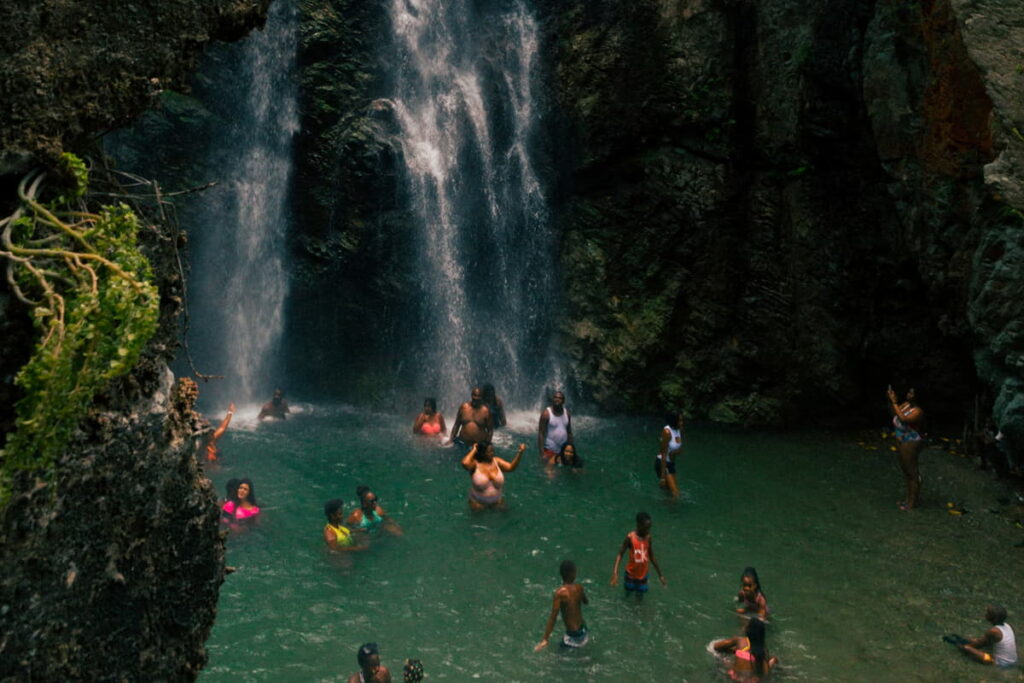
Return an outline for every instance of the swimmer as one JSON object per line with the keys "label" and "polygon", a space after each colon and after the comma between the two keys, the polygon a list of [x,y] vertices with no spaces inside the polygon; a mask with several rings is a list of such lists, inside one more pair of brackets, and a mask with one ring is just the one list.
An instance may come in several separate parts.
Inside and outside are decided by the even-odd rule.
{"label": "swimmer", "polygon": [[462,404],[459,409],[450,434],[450,439],[454,444],[468,447],[478,443],[489,443],[493,435],[494,425],[490,411],[484,403],[482,390],[478,387],[474,387],[471,392],[471,400]]}
{"label": "swimmer", "polygon": [[[1018,661],[1017,656],[1014,631],[1010,625],[1005,623],[1007,612],[1005,608],[996,604],[988,604],[984,617],[993,626],[981,636],[958,645],[959,649],[972,659],[984,664],[994,665],[1002,668],[1015,667]],[[989,646],[992,650],[991,654],[981,649]]]}
{"label": "swimmer", "polygon": [[559,613],[561,613],[566,632],[562,641],[562,646],[568,648],[580,648],[588,642],[588,632],[582,616],[582,605],[590,604],[582,585],[576,582],[577,568],[571,560],[566,560],[561,563],[560,569],[563,585],[554,591],[552,608],[547,621],[543,638],[535,647],[533,651],[539,651],[547,646]]}
{"label": "swimmer", "polygon": [[563,392],[557,390],[552,396],[552,405],[545,408],[541,413],[538,425],[538,450],[542,458],[549,463],[553,461],[561,450],[564,444],[574,442],[571,424],[571,416],[565,405],[565,396]]}
{"label": "swimmer", "polygon": [[348,683],[391,683],[392,679],[389,670],[380,664],[379,649],[376,643],[371,642],[361,646],[357,655],[357,660],[361,670],[349,677]]}
{"label": "swimmer", "polygon": [[658,573],[660,581],[663,586],[667,586],[667,581],[654,555],[651,533],[652,521],[651,516],[646,512],[639,512],[636,516],[636,530],[628,533],[615,560],[611,582],[612,587],[618,584],[618,571],[622,557],[628,551],[630,555],[626,566],[624,578],[624,587],[627,593],[635,592],[638,598],[649,590],[648,581],[649,564],[653,564]]}
{"label": "swimmer", "polygon": [[469,494],[469,504],[472,510],[494,509],[504,507],[503,487],[504,483],[504,473],[514,471],[519,465],[522,455],[526,448],[526,444],[520,444],[516,455],[511,462],[495,456],[492,443],[474,444],[461,461],[462,467],[471,473],[471,486]]}
{"label": "swimmer", "polygon": [[655,472],[659,479],[659,485],[674,497],[679,497],[679,491],[676,479],[676,462],[682,453],[682,446],[681,439],[684,426],[684,418],[682,413],[674,413],[667,416],[665,425],[661,433],[659,449],[655,463]]}
{"label": "swimmer", "polygon": [[893,418],[894,433],[899,442],[898,449],[900,463],[905,481],[907,496],[906,501],[898,503],[900,510],[908,510],[916,508],[919,504],[921,481],[918,462],[919,454],[924,445],[924,412],[915,402],[915,391],[912,387],[906,392],[904,403],[897,403],[896,395],[891,386],[886,390]]}
{"label": "swimmer", "polygon": [[755,614],[764,621],[767,617],[768,609],[766,597],[762,591],[756,568],[748,567],[743,570],[741,577],[741,587],[736,600],[743,603],[740,607],[736,608],[736,612],[740,614]]}
{"label": "swimmer", "polygon": [[733,665],[729,672],[730,678],[735,681],[748,681],[755,683],[763,678],[778,662],[777,658],[769,655],[765,645],[765,623],[758,618],[754,617],[747,621],[744,628],[744,635],[715,642],[712,647],[717,652],[730,653],[734,655]]}
{"label": "swimmer", "polygon": [[[222,513],[221,522],[228,525],[237,530],[242,525],[252,525],[256,522],[260,512],[255,496],[254,485],[248,477],[229,481],[228,499],[222,507]],[[233,492],[230,487],[232,482],[236,482]]]}
{"label": "swimmer", "polygon": [[423,410],[417,417],[412,427],[413,433],[425,436],[433,436],[442,435],[447,431],[444,416],[436,410],[436,399],[427,397],[424,401]]}
{"label": "swimmer", "polygon": [[506,426],[507,423],[505,413],[504,405],[500,397],[497,396],[495,388],[493,384],[487,383],[482,386],[482,399],[484,403],[489,409],[493,422],[495,428]]}
{"label": "swimmer", "polygon": [[347,519],[347,524],[354,529],[366,533],[382,527],[394,535],[399,536],[403,533],[399,525],[389,518],[384,510],[379,504],[378,496],[367,486],[361,485],[356,488],[356,494],[360,502],[360,507],[353,511]]}
{"label": "swimmer", "polygon": [[548,465],[556,465],[569,468],[576,470],[583,468],[583,460],[577,453],[574,444],[567,443],[562,446],[561,450],[554,460]]}
{"label": "swimmer", "polygon": [[285,419],[290,410],[287,402],[283,397],[283,391],[277,388],[274,392],[271,400],[263,405],[258,415],[258,420],[262,421],[266,418]]}
{"label": "swimmer", "polygon": [[403,671],[403,679],[404,683],[418,683],[424,679],[424,668],[422,662],[417,659],[407,659],[404,660]]}
{"label": "swimmer", "polygon": [[226,415],[217,428],[208,438],[205,446],[206,458],[208,462],[215,462],[218,460],[219,450],[217,443],[226,431],[230,423],[235,411],[235,405],[232,401],[229,405]]}
{"label": "swimmer", "polygon": [[344,516],[342,499],[333,499],[324,504],[324,510],[327,522],[323,530],[324,541],[331,550],[343,551],[366,550],[366,545],[357,545],[356,537],[351,530],[343,525]]}

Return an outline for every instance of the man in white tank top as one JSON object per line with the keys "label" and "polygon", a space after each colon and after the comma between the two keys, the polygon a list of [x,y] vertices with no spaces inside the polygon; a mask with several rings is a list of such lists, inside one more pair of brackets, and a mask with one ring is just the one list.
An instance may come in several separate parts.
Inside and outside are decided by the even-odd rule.
{"label": "man in white tank top", "polygon": [[538,448],[540,455],[549,462],[553,462],[565,445],[574,443],[571,426],[571,418],[568,410],[565,406],[565,396],[560,390],[552,395],[552,405],[543,410],[540,417],[538,429]]}
{"label": "man in white tank top", "polygon": [[[984,664],[993,664],[1000,667],[1014,667],[1018,663],[1014,631],[1005,621],[1007,614],[1006,609],[999,605],[991,604],[986,607],[985,619],[993,626],[980,637],[971,640],[960,646],[961,650],[970,657]],[[991,655],[981,649],[991,646]]]}

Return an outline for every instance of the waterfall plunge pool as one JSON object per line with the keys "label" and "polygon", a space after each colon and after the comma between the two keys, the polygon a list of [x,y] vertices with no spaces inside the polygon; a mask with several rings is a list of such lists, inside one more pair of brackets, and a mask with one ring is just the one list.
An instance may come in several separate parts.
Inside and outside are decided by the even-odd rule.
{"label": "waterfall plunge pool", "polygon": [[[251,476],[263,514],[258,529],[228,538],[228,564],[237,567],[222,589],[204,680],[343,681],[358,669],[355,653],[361,643],[374,640],[397,682],[405,656],[423,659],[428,680],[471,681],[727,681],[706,646],[711,639],[736,635],[741,621],[732,611],[742,568],[756,566],[772,610],[767,646],[782,662],[772,679],[817,681],[1006,680],[1008,674],[976,665],[939,640],[945,632],[980,635],[985,602],[1000,599],[1010,612],[1009,624],[1023,624],[1024,603],[1015,587],[1022,573],[1021,531],[984,508],[995,506],[997,484],[956,457],[932,447],[922,455],[924,509],[908,514],[895,509],[903,483],[891,452],[859,448],[856,434],[739,434],[690,427],[678,471],[684,498],[670,502],[657,487],[652,464],[661,424],[655,420],[574,418],[574,427],[586,471],[547,476],[536,454],[536,413],[511,413],[509,428],[496,435],[498,455],[510,458],[520,440],[529,445],[520,468],[506,477],[506,511],[471,514],[466,503],[469,476],[457,465],[460,453],[409,434],[413,413],[399,417],[340,407],[311,406],[287,421],[231,430],[221,441],[223,460],[209,475],[222,495],[227,478]],[[406,535],[374,537],[370,551],[334,557],[324,549],[322,504],[341,496],[351,512],[357,484],[370,484]],[[655,553],[669,581],[665,589],[655,581],[640,604],[608,585],[617,549],[640,509],[652,513]],[[562,559],[574,559],[591,603],[583,610],[592,638],[583,651],[564,653],[555,645],[564,630],[559,620],[547,651],[532,652],[543,631]],[[945,501],[956,499],[972,511],[963,517],[946,514]]]}

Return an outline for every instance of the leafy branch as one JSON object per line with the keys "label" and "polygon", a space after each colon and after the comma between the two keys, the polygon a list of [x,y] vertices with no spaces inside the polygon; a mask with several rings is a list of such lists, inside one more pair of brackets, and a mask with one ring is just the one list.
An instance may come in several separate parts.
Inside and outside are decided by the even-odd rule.
{"label": "leafy branch", "polygon": [[5,500],[10,476],[17,470],[50,471],[98,392],[112,379],[129,372],[158,325],[159,299],[149,262],[137,247],[138,220],[127,204],[101,206],[96,212],[84,210],[88,179],[84,163],[72,155],[64,155],[65,170],[74,178],[73,186],[47,204],[40,200],[46,173],[29,173],[18,185],[19,209],[0,223],[0,255],[6,259],[6,278],[16,298],[28,306],[39,337],[32,356],[14,380],[26,393],[16,405],[15,431],[9,435],[0,470],[0,501]]}

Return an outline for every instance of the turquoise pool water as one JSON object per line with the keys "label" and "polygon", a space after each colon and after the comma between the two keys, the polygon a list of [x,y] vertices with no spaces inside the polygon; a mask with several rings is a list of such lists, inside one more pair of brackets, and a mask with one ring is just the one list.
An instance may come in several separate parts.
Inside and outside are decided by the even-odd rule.
{"label": "turquoise pool water", "polygon": [[[461,453],[410,435],[408,419],[338,407],[309,407],[285,422],[246,428],[244,419],[222,439],[222,466],[209,474],[220,492],[229,477],[250,476],[263,512],[260,528],[228,539],[228,564],[238,568],[224,583],[204,681],[341,681],[357,670],[355,651],[363,641],[379,642],[383,661],[399,681],[402,658],[420,657],[430,680],[469,681],[725,681],[706,644],[737,633],[741,621],[731,612],[742,568],[756,566],[774,614],[768,630],[768,649],[782,660],[775,680],[892,681],[1005,680],[1006,676],[969,662],[939,640],[943,633],[979,634],[985,601],[999,598],[1024,627],[1019,584],[1024,550],[1012,548],[1013,532],[1000,517],[980,511],[954,518],[941,509],[942,489],[958,482],[936,479],[928,460],[947,454],[925,455],[925,509],[911,515],[896,511],[901,479],[888,451],[865,451],[850,439],[821,434],[749,435],[695,428],[688,431],[680,471],[683,500],[670,501],[658,490],[652,468],[661,422],[635,419],[573,419],[580,454],[587,460],[584,473],[547,476],[535,453],[535,413],[512,413],[508,430],[498,433],[498,455],[510,458],[520,440],[529,446],[520,469],[506,476],[506,511],[471,514],[465,501],[469,477],[457,464]],[[356,485],[369,483],[406,535],[375,537],[370,551],[335,557],[324,550],[322,503],[340,495],[350,511]],[[669,580],[666,589],[655,582],[640,604],[608,585],[616,552],[639,509],[652,513],[654,550]],[[550,648],[535,654],[564,558],[574,558],[591,603],[584,611],[592,639],[582,652],[562,653],[554,643],[563,631],[559,621]]]}

